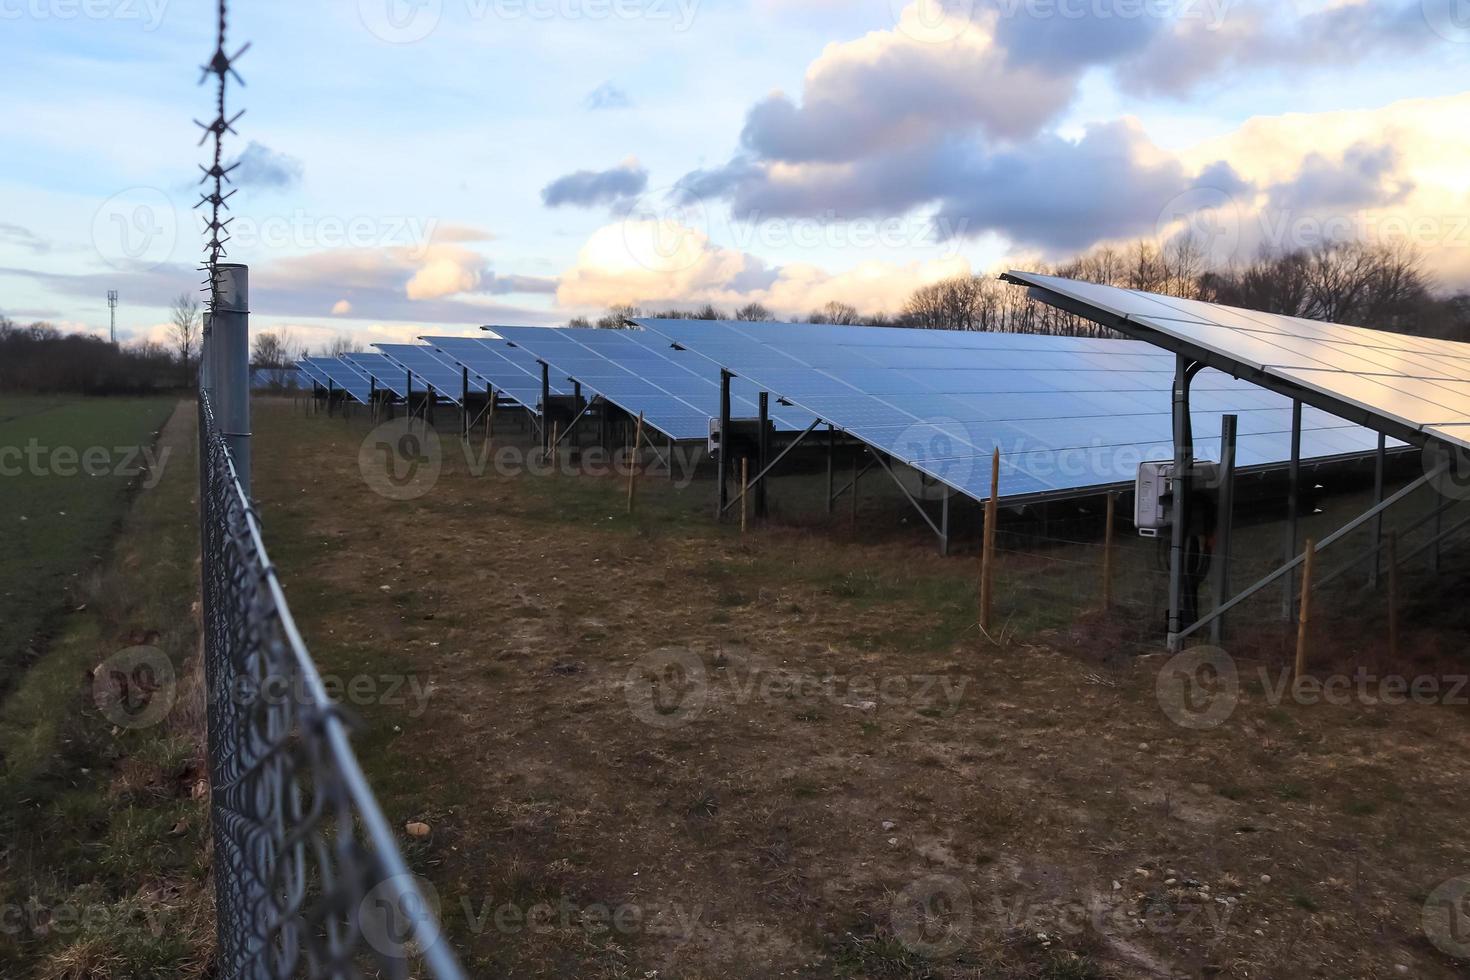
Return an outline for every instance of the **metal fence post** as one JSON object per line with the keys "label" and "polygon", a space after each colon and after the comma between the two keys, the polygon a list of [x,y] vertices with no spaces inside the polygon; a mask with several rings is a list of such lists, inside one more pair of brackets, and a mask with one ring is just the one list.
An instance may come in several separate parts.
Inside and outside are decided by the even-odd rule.
{"label": "metal fence post", "polygon": [[249,364],[248,295],[248,267],[241,264],[222,264],[217,267],[216,299],[212,319],[212,343],[217,359],[213,370],[222,434],[231,452],[239,480],[247,495],[251,493],[251,432]]}

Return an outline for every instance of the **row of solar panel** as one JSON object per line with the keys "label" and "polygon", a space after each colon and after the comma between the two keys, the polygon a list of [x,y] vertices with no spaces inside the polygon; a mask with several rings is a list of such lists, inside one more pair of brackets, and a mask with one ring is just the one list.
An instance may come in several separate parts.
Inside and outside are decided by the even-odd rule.
{"label": "row of solar panel", "polygon": [[[489,388],[539,413],[544,371],[550,393],[565,396],[577,388],[645,418],[651,427],[676,440],[703,439],[719,409],[721,371],[731,374],[731,416],[755,417],[760,391],[771,392],[770,415],[778,429],[796,433],[820,420],[978,500],[988,493],[989,457],[996,447],[1002,451],[1003,493],[1008,497],[1064,493],[1131,481],[1141,461],[1172,456],[1170,396],[1174,357],[1140,341],[813,325],[646,320],[639,329],[608,331],[494,326],[485,338],[422,337],[423,345],[380,344],[379,353],[308,359],[302,366],[366,402],[372,384],[403,398],[411,376],[415,396],[429,390],[457,402],[467,381],[474,390]],[[1216,433],[1226,412],[1240,417],[1238,460],[1243,467],[1281,465],[1290,455],[1291,408],[1283,397],[1218,372],[1203,372],[1195,381],[1194,424],[1201,437]],[[1318,459],[1370,453],[1376,448],[1376,433],[1309,408],[1303,416],[1303,458]],[[1218,452],[1217,440],[1199,439],[1200,453]]]}

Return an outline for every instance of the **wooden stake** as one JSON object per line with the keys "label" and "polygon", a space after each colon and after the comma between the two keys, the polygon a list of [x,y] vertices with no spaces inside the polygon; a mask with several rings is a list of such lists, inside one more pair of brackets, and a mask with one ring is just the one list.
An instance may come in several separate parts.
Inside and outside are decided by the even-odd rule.
{"label": "wooden stake", "polygon": [[741,532],[743,536],[747,530],[748,496],[749,489],[748,470],[748,457],[742,457],[741,462]]}
{"label": "wooden stake", "polygon": [[997,505],[1000,459],[999,448],[993,452],[990,494],[986,502],[983,535],[980,616],[980,625],[982,630],[988,633],[992,622],[993,600],[993,579],[996,541],[995,526],[998,512]]}
{"label": "wooden stake", "polygon": [[1389,532],[1386,543],[1388,568],[1388,612],[1389,654],[1391,664],[1397,665],[1399,648],[1397,536],[1395,532]]}
{"label": "wooden stake", "polygon": [[1302,571],[1300,604],[1295,669],[1295,676],[1298,682],[1304,677],[1307,665],[1313,565],[1315,552],[1315,541],[1308,537],[1305,546],[1305,557]]}
{"label": "wooden stake", "polygon": [[1114,493],[1108,493],[1106,500],[1106,521],[1103,562],[1102,603],[1104,611],[1110,610],[1112,602],[1112,582],[1114,531],[1116,498]]}
{"label": "wooden stake", "polygon": [[492,394],[490,401],[486,417],[485,446],[485,451],[488,456],[493,450],[493,426],[495,407],[495,400]]}
{"label": "wooden stake", "polygon": [[552,425],[550,446],[549,451],[549,460],[552,466],[552,475],[555,476],[557,471],[556,463],[558,452],[559,426],[559,422],[553,421]]}
{"label": "wooden stake", "polygon": [[644,420],[644,414],[640,412],[637,421],[634,440],[632,446],[632,453],[629,459],[629,480],[627,498],[627,512],[631,515],[634,509],[636,478],[638,471],[638,453],[641,445]]}

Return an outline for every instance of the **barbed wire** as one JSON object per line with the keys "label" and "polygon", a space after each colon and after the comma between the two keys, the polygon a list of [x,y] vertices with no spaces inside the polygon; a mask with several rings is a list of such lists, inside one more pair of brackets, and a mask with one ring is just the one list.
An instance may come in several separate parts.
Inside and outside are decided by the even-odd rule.
{"label": "barbed wire", "polygon": [[229,240],[228,226],[233,219],[221,216],[229,210],[228,200],[236,193],[236,188],[225,192],[225,185],[231,183],[229,173],[239,166],[238,162],[227,167],[223,164],[223,147],[225,134],[237,134],[233,126],[244,114],[243,108],[232,117],[227,116],[226,100],[228,80],[232,77],[242,88],[245,82],[233,65],[251,47],[247,41],[233,56],[226,54],[227,14],[226,0],[218,0],[217,42],[213,56],[201,69],[200,85],[213,74],[217,80],[215,117],[211,123],[193,120],[203,131],[199,145],[203,145],[213,137],[212,161],[210,166],[199,165],[202,172],[201,184],[212,182],[211,190],[203,195],[194,208],[209,207],[204,225],[205,241],[205,263],[201,268],[207,275],[205,290],[207,294],[206,313],[212,315],[218,297],[219,285],[218,266],[220,259],[227,254],[226,247]]}

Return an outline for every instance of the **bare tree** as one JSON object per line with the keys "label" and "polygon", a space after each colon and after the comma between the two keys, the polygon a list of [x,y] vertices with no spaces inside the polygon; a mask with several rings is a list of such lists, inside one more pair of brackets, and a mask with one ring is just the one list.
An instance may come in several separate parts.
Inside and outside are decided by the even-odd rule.
{"label": "bare tree", "polygon": [[285,345],[281,336],[272,332],[267,332],[256,335],[252,347],[251,361],[253,366],[260,367],[276,368],[283,367],[287,362],[287,355]]}
{"label": "bare tree", "polygon": [[586,317],[582,316],[578,316],[570,319],[567,324],[567,328],[575,328],[584,329],[592,327],[592,322]]}
{"label": "bare tree", "polygon": [[725,319],[722,313],[710,303],[707,303],[695,312],[692,318],[703,320],[721,320]]}
{"label": "bare tree", "polygon": [[344,354],[359,353],[363,351],[363,343],[345,335],[336,335],[327,347],[325,356],[335,358]]}
{"label": "bare tree", "polygon": [[606,314],[597,321],[596,326],[602,329],[621,329],[625,327],[626,321],[641,314],[640,308],[632,304],[618,304],[609,308]]}
{"label": "bare tree", "polygon": [[809,318],[809,323],[820,324],[855,325],[861,322],[862,318],[857,309],[848,304],[832,300],[819,310],[811,314]]}
{"label": "bare tree", "polygon": [[171,319],[170,336],[173,348],[177,353],[183,367],[186,384],[191,376],[190,368],[199,344],[201,326],[198,300],[190,293],[181,293],[171,304]]}
{"label": "bare tree", "polygon": [[773,316],[768,308],[757,302],[752,302],[738,309],[735,314],[735,319],[739,321],[756,322],[768,322],[773,320]]}

